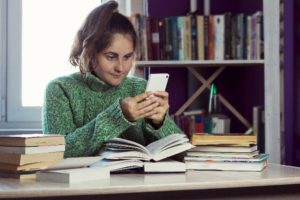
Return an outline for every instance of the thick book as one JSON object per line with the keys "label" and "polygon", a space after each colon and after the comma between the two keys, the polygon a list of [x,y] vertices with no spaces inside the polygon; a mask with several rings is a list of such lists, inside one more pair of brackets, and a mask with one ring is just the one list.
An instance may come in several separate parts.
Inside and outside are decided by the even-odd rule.
{"label": "thick book", "polygon": [[10,164],[19,165],[23,165],[33,163],[48,161],[57,160],[62,160],[64,155],[64,152],[62,151],[60,152],[43,153],[31,154],[18,154],[4,153],[0,153],[0,166],[2,162],[3,163]]}
{"label": "thick book", "polygon": [[14,134],[4,135],[0,135],[0,145],[3,146],[47,146],[52,145],[65,144],[65,139],[63,135],[53,134],[36,134],[32,133],[34,134]]}
{"label": "thick book", "polygon": [[46,161],[34,163],[31,163],[22,165],[14,164],[0,163],[0,171],[3,172],[16,172],[35,171],[48,168],[52,166],[53,166],[61,161],[62,160],[49,160],[51,161]]}
{"label": "thick book", "polygon": [[185,161],[187,170],[211,170],[232,171],[261,171],[266,167],[268,163],[267,160],[268,156],[261,155],[263,156],[256,158],[258,159],[253,159],[243,160],[239,161],[231,159],[230,161],[226,160],[226,161],[222,160],[218,161],[214,160],[202,160],[204,161],[196,160],[187,160]]}
{"label": "thick book", "polygon": [[109,179],[110,177],[110,172],[108,169],[104,168],[94,167],[96,168],[80,168],[70,169],[50,170],[46,170],[38,171],[36,174],[36,181],[47,182],[65,183],[67,184],[78,183],[82,182],[99,180],[104,179]]}
{"label": "thick book", "polygon": [[257,139],[256,135],[250,135],[232,134],[193,134],[191,140],[193,145],[219,145],[224,144],[228,145],[230,144],[235,145],[248,146],[251,144],[257,144]]}
{"label": "thick book", "polygon": [[252,152],[258,150],[258,146],[257,145],[241,146],[223,145],[203,145],[201,146],[197,146],[189,150],[191,152],[226,152]]}
{"label": "thick book", "polygon": [[36,154],[43,153],[58,152],[65,151],[65,145],[61,144],[62,145],[42,146],[0,146],[0,154],[8,153],[13,154]]}
{"label": "thick book", "polygon": [[144,146],[136,142],[120,138],[116,138],[109,140],[106,144],[106,151],[102,153],[102,157],[106,159],[113,159],[118,160],[123,159],[132,159],[148,161],[158,161],[186,151],[194,147],[189,141],[185,134],[177,133],[179,134],[173,134],[169,135],[146,146]]}

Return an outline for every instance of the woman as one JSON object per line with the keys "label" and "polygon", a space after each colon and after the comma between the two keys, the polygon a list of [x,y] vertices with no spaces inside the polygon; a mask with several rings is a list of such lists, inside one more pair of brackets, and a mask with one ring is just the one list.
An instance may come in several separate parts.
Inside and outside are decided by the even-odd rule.
{"label": "woman", "polygon": [[44,106],[43,107],[43,133],[65,134],[66,144],[65,157],[91,156],[99,154],[105,142],[110,139],[116,137],[121,137],[132,140],[144,145],[173,133],[181,132],[167,113],[169,108],[168,97],[168,93],[162,91],[153,93],[145,92],[146,80],[135,77],[126,77],[132,67],[134,62],[137,37],[134,29],[128,18],[120,14],[117,10],[118,4],[112,0],[94,9],[88,16],[76,36],[70,57],[71,64],[79,67],[80,72],[72,74],[68,76],[57,78],[49,83],[46,90]]}

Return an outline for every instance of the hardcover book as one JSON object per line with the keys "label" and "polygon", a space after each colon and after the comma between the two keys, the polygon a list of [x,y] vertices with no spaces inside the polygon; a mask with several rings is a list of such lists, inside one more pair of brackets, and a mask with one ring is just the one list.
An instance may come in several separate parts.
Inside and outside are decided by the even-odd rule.
{"label": "hardcover book", "polygon": [[229,145],[233,145],[248,146],[252,144],[257,144],[257,139],[255,135],[251,135],[233,134],[195,134],[193,135],[192,136],[192,144],[195,145],[219,145],[224,144]]}
{"label": "hardcover book", "polygon": [[18,165],[23,165],[31,163],[41,162],[55,160],[62,160],[64,155],[64,152],[62,151],[58,152],[45,153],[29,154],[18,154],[4,153],[0,153],[0,166],[2,163]]}
{"label": "hardcover book", "polygon": [[61,144],[62,145],[42,146],[0,146],[0,154],[6,154],[4,153],[15,154],[34,154],[45,153],[56,152],[65,151],[65,145]]}
{"label": "hardcover book", "polygon": [[12,134],[8,135],[0,135],[0,145],[3,146],[45,146],[52,145],[57,144],[55,145],[61,144],[65,144],[65,139],[63,135],[53,134],[36,134],[32,133],[34,134],[20,134],[16,135]]}

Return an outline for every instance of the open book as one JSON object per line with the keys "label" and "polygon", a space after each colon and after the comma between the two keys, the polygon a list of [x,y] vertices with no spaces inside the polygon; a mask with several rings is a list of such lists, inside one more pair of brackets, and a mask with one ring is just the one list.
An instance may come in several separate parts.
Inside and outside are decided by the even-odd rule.
{"label": "open book", "polygon": [[194,147],[189,141],[185,134],[172,134],[154,142],[153,142],[146,146],[144,146],[136,142],[120,138],[116,138],[109,140],[106,144],[106,150],[101,156],[106,159],[118,160],[131,159],[149,161],[157,161],[162,160],[190,149]]}
{"label": "open book", "polygon": [[194,147],[189,141],[185,134],[172,134],[154,142],[153,142],[146,146],[137,143],[132,141],[120,138],[116,138],[109,140],[106,144],[106,151],[101,154],[101,160],[93,166],[105,166],[111,169],[111,171],[118,171],[126,169],[143,167],[145,172],[182,172],[186,171],[184,163],[173,160],[167,159],[168,158],[175,155],[186,151]]}

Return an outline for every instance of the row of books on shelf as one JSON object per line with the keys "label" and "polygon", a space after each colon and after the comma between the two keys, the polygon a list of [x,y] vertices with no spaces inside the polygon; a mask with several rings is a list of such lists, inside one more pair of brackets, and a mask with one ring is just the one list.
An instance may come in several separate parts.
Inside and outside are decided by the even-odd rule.
{"label": "row of books on shelf", "polygon": [[182,132],[186,133],[189,138],[191,138],[194,133],[213,133],[218,134],[229,133],[230,131],[230,122],[231,120],[227,116],[219,114],[210,115],[204,112],[204,110],[194,110],[192,111],[187,111],[183,113],[183,115],[178,116],[174,116],[174,120],[176,124],[184,131]]}
{"label": "row of books on shelf", "polygon": [[263,59],[264,55],[263,50],[264,37],[263,30],[263,15],[261,11],[258,11],[253,14],[249,15],[242,13],[238,14],[234,14],[227,12],[223,14],[213,15],[199,15],[193,14],[185,16],[154,17],[137,14],[130,17],[131,20],[139,36],[138,47],[138,60],[218,60],[231,59],[252,60]]}

